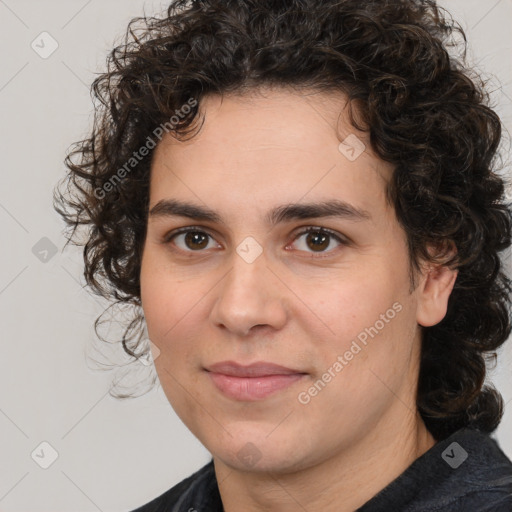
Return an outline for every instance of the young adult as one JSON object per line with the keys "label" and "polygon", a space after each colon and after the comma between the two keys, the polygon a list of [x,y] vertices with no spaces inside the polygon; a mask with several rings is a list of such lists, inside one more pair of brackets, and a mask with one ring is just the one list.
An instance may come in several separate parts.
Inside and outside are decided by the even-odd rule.
{"label": "young adult", "polygon": [[148,18],[138,31],[134,20],[126,42],[111,53],[109,70],[95,81],[94,89],[100,100],[94,131],[67,159],[74,196],[59,195],[57,207],[72,228],[90,225],[84,252],[88,282],[98,290],[139,308],[139,323],[130,325],[122,346],[135,357],[140,357],[140,337],[128,344],[133,325],[147,326],[159,380],[172,408],[212,455],[211,463],[137,511],[421,511],[512,511],[512,464],[489,434],[497,428],[503,412],[502,398],[493,387],[483,387],[486,357],[503,344],[510,332],[510,283],[501,269],[499,253],[510,246],[510,211],[504,201],[504,184],[494,166],[501,135],[499,117],[486,105],[484,89],[446,49],[451,37],[461,30],[434,1],[404,0],[258,0],[184,0],[173,3],[164,18]]}

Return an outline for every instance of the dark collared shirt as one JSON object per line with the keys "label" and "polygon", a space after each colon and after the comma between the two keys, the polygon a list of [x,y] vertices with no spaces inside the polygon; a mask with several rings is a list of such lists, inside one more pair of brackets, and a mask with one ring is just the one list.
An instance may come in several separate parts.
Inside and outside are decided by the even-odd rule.
{"label": "dark collared shirt", "polygon": [[[512,463],[500,448],[497,442],[486,434],[470,428],[463,428],[437,444],[417,459],[400,475],[355,512],[512,512]],[[224,512],[216,479],[212,460],[201,469],[166,492],[133,512]]]}

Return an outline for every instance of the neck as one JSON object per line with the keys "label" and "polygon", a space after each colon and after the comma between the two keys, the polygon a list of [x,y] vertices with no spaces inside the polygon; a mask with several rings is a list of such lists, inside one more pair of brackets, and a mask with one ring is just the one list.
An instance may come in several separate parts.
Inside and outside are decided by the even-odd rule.
{"label": "neck", "polygon": [[273,474],[242,471],[228,466],[214,456],[215,471],[225,512],[235,512],[241,510],[249,512],[259,512],[264,510],[268,512],[294,512],[298,509],[313,510],[322,510],[326,512],[351,512],[364,504],[401,474],[408,466],[432,447],[437,442],[426,428],[418,413],[411,422],[412,414],[408,411],[408,417],[402,418],[402,423],[384,426],[381,422],[350,448],[333,454],[329,459],[321,461],[312,466],[288,473],[281,472]]}

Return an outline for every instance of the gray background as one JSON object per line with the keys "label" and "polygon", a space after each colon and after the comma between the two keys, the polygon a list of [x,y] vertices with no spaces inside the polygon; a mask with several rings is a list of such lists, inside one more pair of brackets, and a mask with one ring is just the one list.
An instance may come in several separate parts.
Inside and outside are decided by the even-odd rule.
{"label": "gray background", "polygon": [[[122,378],[127,385],[149,376],[154,369],[139,362],[129,365],[119,345],[98,342],[93,331],[93,321],[106,305],[83,288],[81,253],[72,246],[63,251],[62,223],[52,208],[52,189],[64,174],[63,158],[70,143],[87,136],[93,113],[88,87],[97,72],[102,70],[107,52],[118,41],[131,17],[159,12],[165,3],[136,0],[70,0],[64,1],[0,0],[1,67],[0,72],[0,142],[1,146],[0,227],[2,235],[0,278],[1,357],[0,362],[0,508],[1,512],[127,511],[152,499],[206,463],[210,455],[176,417],[159,386],[136,400],[115,400],[108,394],[111,379]],[[512,115],[512,0],[446,0],[441,4],[449,8],[467,31],[472,62],[489,78],[495,106],[510,132]],[[495,435],[506,453],[512,459],[512,343],[506,343],[498,366],[488,374],[508,402],[504,419]],[[40,53],[51,50],[52,39],[39,34],[47,31],[59,47],[45,59],[31,47],[32,41]],[[110,371],[108,365],[117,362],[127,365],[121,374]],[[51,463],[52,448],[59,456],[46,470],[40,466]]]}

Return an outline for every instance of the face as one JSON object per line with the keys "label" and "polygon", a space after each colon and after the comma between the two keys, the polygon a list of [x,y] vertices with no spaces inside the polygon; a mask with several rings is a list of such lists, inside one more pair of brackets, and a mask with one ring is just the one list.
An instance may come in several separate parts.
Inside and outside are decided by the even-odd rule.
{"label": "face", "polygon": [[418,368],[420,335],[418,291],[411,292],[406,237],[384,195],[392,170],[371,151],[368,136],[350,126],[344,96],[321,93],[309,94],[277,90],[249,96],[207,97],[200,102],[205,121],[199,135],[182,143],[168,135],[155,150],[151,173],[149,218],[141,271],[141,297],[150,339],[160,352],[154,363],[163,389],[178,416],[213,455],[231,467],[267,471],[289,471],[314,465],[355,446],[365,437],[413,420],[414,399]]}

